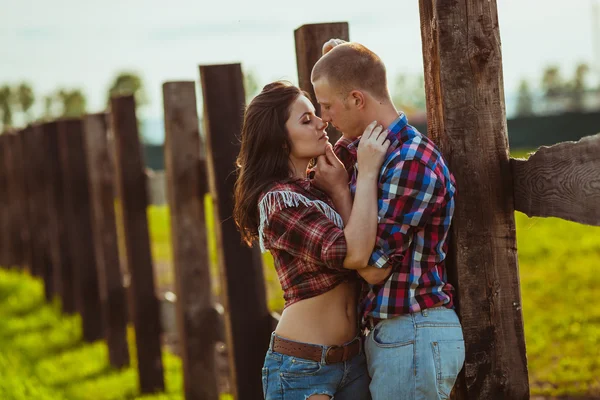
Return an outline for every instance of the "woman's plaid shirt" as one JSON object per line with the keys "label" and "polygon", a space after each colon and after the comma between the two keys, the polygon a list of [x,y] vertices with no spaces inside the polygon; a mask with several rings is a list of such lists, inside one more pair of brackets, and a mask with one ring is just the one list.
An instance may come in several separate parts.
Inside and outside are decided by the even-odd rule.
{"label": "woman's plaid shirt", "polygon": [[[454,210],[455,181],[438,149],[433,142],[409,125],[405,116],[401,114],[388,128],[388,138],[391,143],[380,174],[378,207],[379,211],[379,222],[376,246],[368,264],[380,268],[392,265],[392,274],[384,283],[377,285],[367,285],[362,303],[363,316],[384,319],[442,305],[453,308],[453,287],[448,283],[444,264],[447,250],[447,238]],[[335,152],[349,172],[351,192],[355,193],[357,169],[356,149],[360,140],[352,141],[343,137],[335,144]]]}
{"label": "woman's plaid shirt", "polygon": [[275,266],[281,286],[284,292],[285,307],[301,300],[317,296],[332,289],[343,281],[357,279],[355,272],[344,268],[343,264],[347,251],[347,246],[343,230],[343,223],[340,216],[334,210],[328,197],[320,191],[312,186],[308,180],[298,180],[291,182],[274,184],[259,200],[259,211],[261,222],[259,233],[262,251],[269,250],[273,256]]}

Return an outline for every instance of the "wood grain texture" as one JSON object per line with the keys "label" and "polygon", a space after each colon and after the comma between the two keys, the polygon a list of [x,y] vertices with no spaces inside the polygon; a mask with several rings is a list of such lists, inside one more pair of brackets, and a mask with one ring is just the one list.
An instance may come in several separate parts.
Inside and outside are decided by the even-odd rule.
{"label": "wood grain texture", "polygon": [[428,111],[428,134],[439,146],[456,178],[458,190],[447,264],[451,281],[457,288],[459,313],[463,326],[466,350],[466,360],[454,397],[465,399],[524,399],[529,397],[529,391],[516,245],[512,177],[509,161],[503,86],[501,50],[496,1],[461,0],[449,2],[437,0],[420,0],[421,27]]}
{"label": "wood grain texture", "polygon": [[[303,90],[310,94],[318,116],[321,116],[320,106],[316,98],[313,86],[310,79],[312,70],[315,64],[322,57],[322,47],[325,42],[332,38],[338,38],[349,42],[349,26],[347,22],[339,22],[337,23],[307,24],[300,27],[294,31],[295,39],[296,53],[299,87]],[[329,140],[333,145],[339,138],[342,133],[338,131],[330,124],[327,130]]]}
{"label": "wood grain texture", "polygon": [[107,135],[108,128],[106,113],[88,115],[84,117],[84,139],[88,170],[93,222],[94,248],[98,272],[99,293],[101,304],[104,333],[107,342],[110,365],[116,368],[127,367],[130,363],[130,358],[127,339],[127,302],[119,256],[115,214],[114,173],[112,150],[109,146]]}
{"label": "wood grain texture", "polygon": [[114,135],[115,155],[115,171],[118,195],[121,205],[127,268],[131,278],[129,298],[132,304],[136,343],[140,390],[143,394],[164,391],[164,376],[161,349],[161,326],[158,301],[155,291],[154,274],[150,248],[147,214],[148,203],[145,174],[137,123],[134,97],[131,95],[111,98],[110,127]]}
{"label": "wood grain texture", "polygon": [[215,216],[215,230],[217,241],[219,266],[224,294],[223,300],[226,316],[226,332],[228,349],[232,368],[232,387],[234,397],[239,400],[254,400],[262,397],[261,371],[271,332],[271,317],[267,307],[261,255],[257,246],[249,248],[242,244],[241,237],[232,218],[233,210],[233,188],[236,177],[235,170],[235,161],[239,151],[239,136],[241,131],[244,102],[244,93],[240,64],[201,66],[200,70],[204,107],[204,119],[208,162],[210,190],[214,200]]}
{"label": "wood grain texture", "polygon": [[184,392],[186,400],[216,400],[219,396],[215,371],[215,348],[217,325],[209,321],[214,312],[211,286],[204,206],[204,197],[208,189],[207,184],[205,159],[201,159],[201,144],[194,82],[170,82],[163,85],[163,97],[165,121],[165,167],[170,215],[177,300],[176,304],[180,351],[183,363]]}
{"label": "wood grain texture", "polygon": [[531,217],[535,216],[544,217],[557,217],[584,224],[600,226],[600,134],[586,137],[577,142],[566,142],[548,147],[544,146],[539,149],[526,160],[518,159],[511,159],[514,187],[514,195],[515,209],[522,212]]}

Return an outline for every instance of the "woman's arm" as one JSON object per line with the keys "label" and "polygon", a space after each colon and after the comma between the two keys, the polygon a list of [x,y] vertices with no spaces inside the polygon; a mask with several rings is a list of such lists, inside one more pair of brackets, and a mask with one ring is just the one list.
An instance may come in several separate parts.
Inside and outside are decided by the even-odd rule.
{"label": "woman's arm", "polygon": [[[355,198],[353,204],[347,185],[337,186],[337,190],[332,190],[332,185],[327,188],[326,179],[321,179],[321,185],[332,199],[337,210],[344,222],[344,234],[347,244],[347,253],[344,263],[344,268],[351,269],[365,268],[375,245],[377,230],[377,185],[379,174],[389,143],[386,139],[385,130],[374,122],[367,127],[362,137],[358,152],[360,171],[357,180]],[[344,168],[340,161],[336,158],[331,147],[327,147],[325,156],[319,159],[317,164],[316,179],[321,175],[329,176],[333,175],[331,170]]]}

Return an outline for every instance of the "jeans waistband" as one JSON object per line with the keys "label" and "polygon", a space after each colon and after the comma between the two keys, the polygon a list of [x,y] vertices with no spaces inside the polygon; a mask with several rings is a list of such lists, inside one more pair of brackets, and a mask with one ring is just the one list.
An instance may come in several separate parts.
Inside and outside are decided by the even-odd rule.
{"label": "jeans waistband", "polygon": [[342,344],[337,346],[333,345],[330,346],[326,345],[322,345],[311,343],[301,342],[283,337],[278,335],[274,332],[272,332],[269,345],[269,350],[273,352],[273,342],[276,336],[277,337],[293,342],[306,345],[317,347],[321,349],[321,359],[320,363],[324,365],[326,364],[326,356],[329,349],[337,347],[341,347],[349,344],[357,340],[359,341],[360,349],[359,354],[363,353],[364,349],[363,348],[363,344],[362,337],[359,332],[354,339]]}

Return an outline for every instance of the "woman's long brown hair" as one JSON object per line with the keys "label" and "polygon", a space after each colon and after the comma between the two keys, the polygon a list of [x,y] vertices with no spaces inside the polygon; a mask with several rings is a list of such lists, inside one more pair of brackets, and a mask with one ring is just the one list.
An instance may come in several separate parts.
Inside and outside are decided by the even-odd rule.
{"label": "woman's long brown hair", "polygon": [[245,110],[241,136],[241,148],[236,162],[237,170],[237,178],[234,189],[234,207],[233,216],[244,242],[251,247],[253,241],[257,239],[259,226],[258,203],[260,197],[267,187],[276,181],[285,181],[290,179],[291,173],[289,158],[291,145],[285,125],[290,115],[290,109],[295,100],[301,95],[309,96],[298,88],[285,81],[278,81],[266,85],[261,92],[250,103]]}

